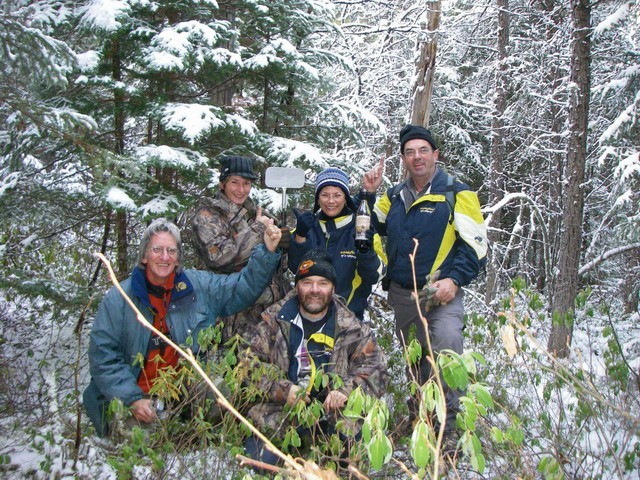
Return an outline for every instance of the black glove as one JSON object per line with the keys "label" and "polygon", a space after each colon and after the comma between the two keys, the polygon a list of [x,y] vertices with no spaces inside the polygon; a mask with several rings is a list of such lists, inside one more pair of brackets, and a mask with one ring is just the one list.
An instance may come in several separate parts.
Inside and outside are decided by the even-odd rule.
{"label": "black glove", "polygon": [[287,227],[281,227],[280,230],[282,235],[277,247],[278,248],[284,251],[288,250],[290,242],[291,234],[291,230]]}
{"label": "black glove", "polygon": [[293,212],[297,219],[295,234],[301,237],[305,238],[310,230],[314,227],[316,219],[312,211],[308,211],[301,213],[296,209],[293,209]]}
{"label": "black glove", "polygon": [[365,233],[367,245],[366,248],[357,249],[358,252],[362,254],[367,254],[365,253],[373,252],[372,245],[373,247],[373,240],[375,233],[374,229],[370,228],[365,232]]}

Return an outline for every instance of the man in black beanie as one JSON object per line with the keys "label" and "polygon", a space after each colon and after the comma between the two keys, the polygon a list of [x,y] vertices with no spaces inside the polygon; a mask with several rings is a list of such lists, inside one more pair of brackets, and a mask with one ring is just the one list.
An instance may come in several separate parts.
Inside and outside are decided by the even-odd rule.
{"label": "man in black beanie", "polygon": [[[486,262],[487,244],[486,228],[477,195],[465,184],[457,181],[437,166],[439,151],[432,133],[422,126],[409,124],[402,129],[399,136],[401,157],[409,178],[388,190],[375,202],[372,215],[379,235],[386,235],[388,300],[395,313],[397,335],[402,344],[409,344],[412,326],[424,352],[427,352],[426,332],[421,317],[426,317],[431,345],[435,354],[447,348],[461,354],[463,350],[464,307],[462,287],[468,285],[477,275]],[[459,406],[460,392],[446,388],[447,410],[445,432],[450,437],[455,437],[455,421]],[[382,183],[383,160],[379,165],[365,174],[362,185],[370,193],[375,193]],[[426,358],[422,358],[414,378],[421,386],[432,377],[431,365]],[[415,270],[415,281],[410,257],[415,247],[414,238],[419,242],[414,260]],[[419,293],[421,312],[416,306],[414,292]]]}
{"label": "man in black beanie", "polygon": [[[259,388],[264,394],[264,401],[249,410],[248,416],[260,430],[269,429],[283,435],[289,424],[287,413],[297,402],[310,403],[313,399],[321,402],[329,420],[323,421],[314,430],[298,429],[300,437],[317,435],[321,431],[329,435],[336,430],[335,420],[341,418],[340,413],[352,391],[359,387],[368,395],[379,397],[385,392],[387,382],[386,359],[370,328],[361,322],[347,307],[343,299],[335,294],[336,272],[325,250],[316,249],[308,252],[303,258],[295,272],[295,289],[282,300],[266,310],[251,342],[251,351],[268,373],[261,377]],[[264,445],[256,437],[250,437],[245,444],[248,455],[274,465],[278,458],[264,449]],[[323,387],[317,376],[327,374],[329,384]],[[349,423],[343,417],[340,424]]]}

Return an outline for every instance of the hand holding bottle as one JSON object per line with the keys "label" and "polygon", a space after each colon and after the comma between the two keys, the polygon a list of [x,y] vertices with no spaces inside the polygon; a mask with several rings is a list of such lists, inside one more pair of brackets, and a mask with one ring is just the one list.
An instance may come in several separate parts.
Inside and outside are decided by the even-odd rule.
{"label": "hand holding bottle", "polygon": [[370,248],[373,234],[368,238],[367,233],[371,227],[371,216],[368,204],[364,199],[366,193],[364,189],[363,189],[360,196],[362,200],[358,208],[355,219],[355,248],[361,252],[367,251]]}

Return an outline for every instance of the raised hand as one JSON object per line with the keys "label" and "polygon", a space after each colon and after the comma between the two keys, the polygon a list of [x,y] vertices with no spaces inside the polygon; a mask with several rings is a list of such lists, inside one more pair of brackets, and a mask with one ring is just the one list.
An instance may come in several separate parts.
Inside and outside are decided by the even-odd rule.
{"label": "raised hand", "polygon": [[275,252],[280,241],[282,234],[281,229],[274,225],[273,219],[269,219],[265,226],[264,241],[265,245],[270,252]]}
{"label": "raised hand", "polygon": [[273,220],[271,219],[267,216],[263,214],[263,211],[261,207],[258,207],[256,213],[256,221],[262,223],[265,227],[265,228],[269,226],[269,224],[273,224]]}
{"label": "raised hand", "polygon": [[378,189],[381,186],[384,172],[384,157],[381,157],[378,165],[377,165],[363,175],[363,187],[366,191],[371,193],[375,193]]}
{"label": "raised hand", "polygon": [[306,238],[308,233],[314,226],[316,220],[314,215],[312,211],[307,211],[297,215],[297,222],[296,227],[295,234],[302,239]]}

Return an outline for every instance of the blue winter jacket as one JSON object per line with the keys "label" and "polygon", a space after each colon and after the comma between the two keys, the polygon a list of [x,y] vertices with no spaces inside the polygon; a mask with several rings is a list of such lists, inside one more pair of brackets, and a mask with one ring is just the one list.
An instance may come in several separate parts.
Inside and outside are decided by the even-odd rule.
{"label": "blue winter jacket", "polygon": [[315,214],[316,220],[313,228],[308,232],[305,242],[299,243],[292,238],[288,252],[288,268],[295,274],[300,261],[308,251],[318,248],[326,249],[337,274],[336,294],[344,298],[350,310],[355,313],[358,318],[362,320],[367,303],[367,299],[372,290],[372,286],[383,278],[385,271],[384,263],[378,253],[382,250],[380,237],[376,234],[374,238],[374,248],[370,248],[367,253],[360,253],[355,247],[355,215],[350,214],[329,220],[319,220],[319,214]]}
{"label": "blue winter jacket", "polygon": [[[457,181],[454,186],[455,204],[453,213],[445,197],[448,175],[438,167],[429,190],[410,205],[405,203],[404,188],[391,188],[377,201],[373,210],[374,223],[379,234],[387,236],[386,250],[388,259],[388,270],[387,277],[392,281],[406,288],[413,288],[412,266],[409,255],[413,253],[415,247],[414,238],[419,242],[415,260],[416,280],[419,289],[424,285],[426,276],[440,270],[440,278],[450,278],[463,286],[468,284],[475,278],[486,261],[487,245],[486,228],[477,195],[464,184]],[[398,195],[393,195],[393,190],[399,191]]]}
{"label": "blue winter jacket", "polygon": [[[136,320],[134,311],[126,302],[115,286],[106,295],[99,307],[90,335],[89,355],[91,380],[83,395],[85,410],[100,436],[107,434],[106,407],[113,398],[119,398],[127,406],[144,396],[137,383],[141,367],[135,360],[138,354],[146,355],[151,333]],[[266,287],[279,263],[280,254],[269,252],[263,244],[255,248],[248,265],[237,274],[221,275],[205,271],[189,270],[176,274],[166,321],[172,340],[183,345],[189,336],[193,339],[192,351],[198,353],[197,337],[200,331],[215,323],[217,317],[231,315],[251,305]],[[153,314],[148,296],[144,271],[136,267],[131,277],[120,284],[149,323],[153,325]]]}

